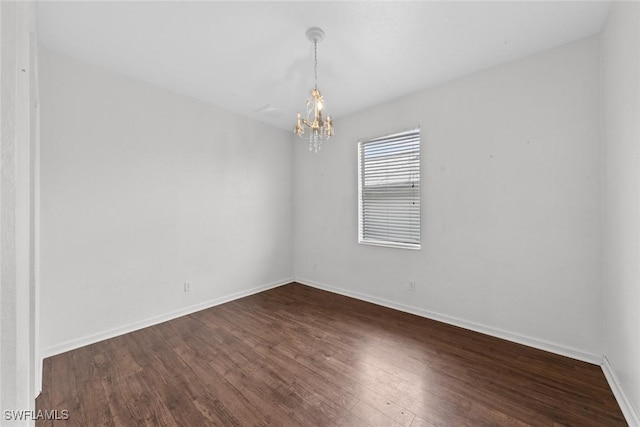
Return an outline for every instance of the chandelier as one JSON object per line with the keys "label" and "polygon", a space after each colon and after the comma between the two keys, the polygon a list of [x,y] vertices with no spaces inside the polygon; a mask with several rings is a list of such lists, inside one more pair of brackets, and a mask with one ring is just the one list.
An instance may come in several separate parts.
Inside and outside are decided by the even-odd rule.
{"label": "chandelier", "polygon": [[300,113],[298,113],[294,133],[300,137],[306,139],[309,143],[309,151],[313,151],[316,153],[320,152],[322,142],[330,138],[334,133],[333,123],[330,115],[323,119],[324,100],[317,86],[317,43],[323,39],[324,35],[324,31],[316,26],[307,30],[306,35],[308,39],[314,43],[314,87],[311,91],[311,96],[306,102],[306,117],[302,118]]}

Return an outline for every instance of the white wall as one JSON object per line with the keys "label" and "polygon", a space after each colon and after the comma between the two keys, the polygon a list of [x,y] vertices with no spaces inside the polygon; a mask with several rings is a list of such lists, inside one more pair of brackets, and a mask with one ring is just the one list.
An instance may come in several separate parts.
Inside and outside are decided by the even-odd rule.
{"label": "white wall", "polygon": [[604,353],[615,375],[615,381],[628,400],[627,419],[635,419],[635,424],[640,426],[640,320],[640,4],[632,2],[615,2],[601,36],[602,74],[602,125],[604,179],[603,184],[603,260]]}
{"label": "white wall", "polygon": [[[37,91],[35,63],[35,3],[0,2],[0,118],[0,242],[0,409],[12,411],[28,411],[35,407],[37,367],[35,336],[36,332],[35,285],[35,197],[34,166],[37,149],[37,127],[36,104]],[[10,421],[4,411],[1,418],[8,425],[27,425],[32,424],[26,416],[20,421]]]}
{"label": "white wall", "polygon": [[[42,109],[41,174],[41,344],[45,356],[131,329],[263,287],[288,282],[292,277],[292,153],[291,134],[214,107],[43,49],[40,60]],[[184,281],[191,281],[191,293],[183,293]]]}
{"label": "white wall", "polygon": [[[320,155],[310,154],[301,142],[295,150],[294,230],[295,278],[299,281],[355,295],[597,363],[602,352],[601,337],[600,165],[598,87],[598,38],[592,37],[465,77],[336,121],[336,137],[325,144]],[[357,163],[356,152],[357,140],[418,126],[422,129],[422,250],[416,251],[357,245]],[[407,291],[409,280],[416,282],[416,292]]]}

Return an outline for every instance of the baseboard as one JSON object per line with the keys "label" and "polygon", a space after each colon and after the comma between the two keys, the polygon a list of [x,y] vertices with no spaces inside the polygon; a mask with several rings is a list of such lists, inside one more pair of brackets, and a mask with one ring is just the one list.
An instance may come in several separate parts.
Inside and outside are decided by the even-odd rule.
{"label": "baseboard", "polygon": [[619,381],[606,356],[602,358],[601,368],[603,372],[627,422],[630,427],[640,427],[640,417],[634,408],[623,389]]}
{"label": "baseboard", "polygon": [[295,281],[301,284],[309,286],[372,303],[397,310],[456,326],[466,329],[503,339],[528,346],[575,359],[600,366],[602,360],[602,356],[582,351],[568,347],[488,326],[411,306],[374,296],[327,285],[312,280],[297,277]]}
{"label": "baseboard", "polygon": [[246,290],[210,300],[183,308],[172,312],[163,314],[110,330],[71,340],[62,343],[42,350],[40,357],[41,362],[46,358],[98,342],[161,323],[202,310],[261,292],[293,282],[293,278],[286,278]]}

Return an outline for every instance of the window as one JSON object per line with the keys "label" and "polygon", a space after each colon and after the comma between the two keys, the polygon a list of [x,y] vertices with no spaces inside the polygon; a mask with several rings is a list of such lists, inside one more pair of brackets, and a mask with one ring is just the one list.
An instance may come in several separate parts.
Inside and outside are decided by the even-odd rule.
{"label": "window", "polygon": [[420,128],[364,141],[358,143],[359,200],[359,243],[414,249],[420,249]]}

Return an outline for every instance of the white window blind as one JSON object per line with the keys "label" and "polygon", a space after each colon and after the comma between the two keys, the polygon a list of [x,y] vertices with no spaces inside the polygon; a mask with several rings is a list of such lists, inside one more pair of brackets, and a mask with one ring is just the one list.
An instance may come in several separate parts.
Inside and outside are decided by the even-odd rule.
{"label": "white window blind", "polygon": [[359,197],[359,243],[417,249],[420,248],[420,128],[364,141],[358,143]]}

